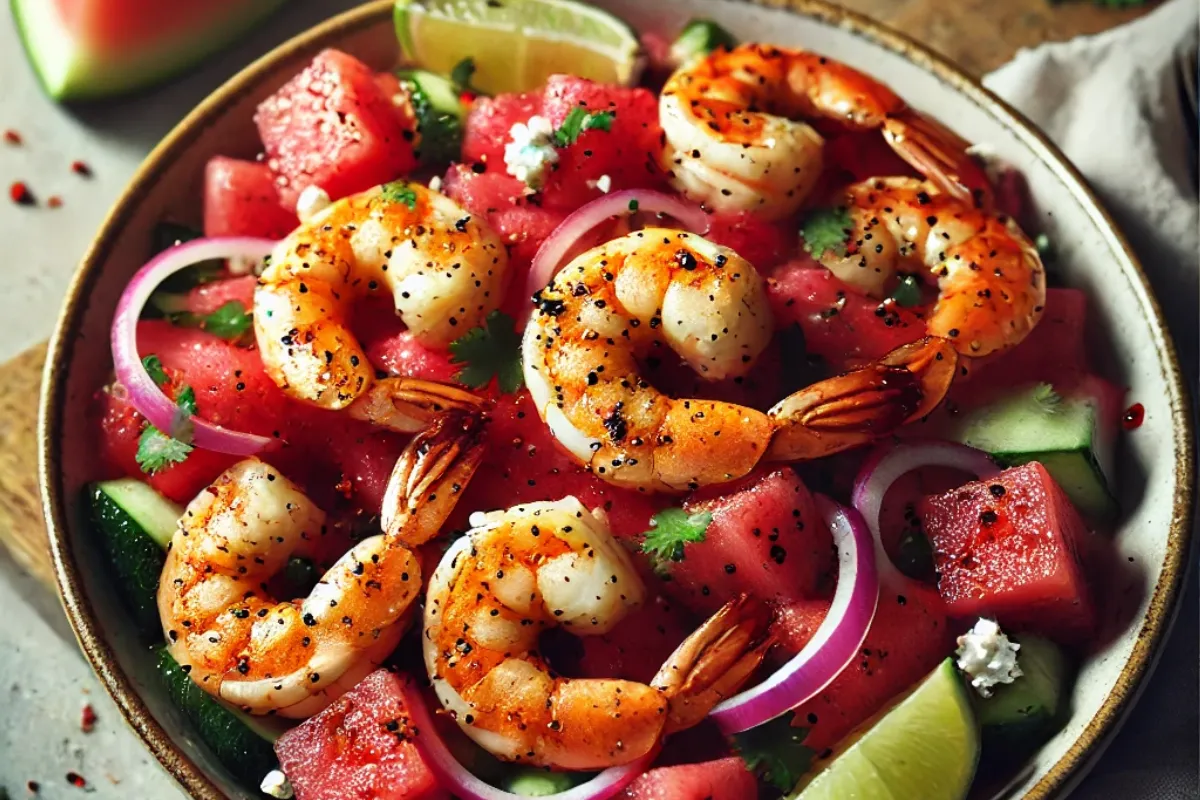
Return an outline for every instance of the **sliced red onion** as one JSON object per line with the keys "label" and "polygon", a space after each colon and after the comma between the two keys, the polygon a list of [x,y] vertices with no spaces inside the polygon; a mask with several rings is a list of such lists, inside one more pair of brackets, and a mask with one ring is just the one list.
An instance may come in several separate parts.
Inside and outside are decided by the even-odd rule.
{"label": "sliced red onion", "polygon": [[817,495],[816,500],[825,523],[831,531],[838,552],[839,568],[836,589],[829,611],[810,641],[791,660],[763,682],[717,705],[710,714],[725,734],[730,735],[755,727],[783,714],[807,701],[825,689],[857,655],[874,618],[879,594],[879,584],[870,534],[857,511],[843,506],[822,495]]}
{"label": "sliced red onion", "polygon": [[881,445],[865,461],[856,478],[850,502],[861,515],[874,540],[875,556],[880,574],[884,579],[900,575],[882,545],[880,518],[883,502],[888,490],[900,477],[916,469],[933,466],[957,469],[985,480],[1000,471],[987,453],[955,442],[929,440],[911,440],[893,444]]}
{"label": "sliced red onion", "polygon": [[[523,800],[524,796],[508,792],[490,785],[471,773],[459,763],[437,732],[424,700],[413,682],[409,681],[405,684],[404,699],[415,728],[412,737],[424,761],[438,778],[440,786],[463,800]],[[651,753],[629,764],[604,770],[587,782],[565,791],[545,796],[551,800],[607,800],[620,792],[643,772],[656,755]]]}
{"label": "sliced red onion", "polygon": [[608,219],[639,213],[649,212],[665,215],[676,219],[691,231],[700,234],[707,233],[709,226],[709,215],[698,207],[690,204],[678,197],[652,190],[631,189],[609,193],[586,204],[571,214],[543,241],[532,263],[527,282],[527,294],[532,295],[546,286],[562,264],[563,260],[581,238]]}
{"label": "sliced red onion", "polygon": [[192,444],[199,448],[236,455],[249,455],[259,452],[273,443],[271,438],[226,429],[196,417],[188,418],[181,414],[176,404],[160,390],[143,366],[137,348],[137,327],[143,308],[153,292],[167,277],[200,262],[219,259],[249,259],[260,260],[270,253],[276,243],[270,240],[246,237],[197,239],[171,247],[156,256],[138,271],[126,287],[118,303],[111,330],[111,347],[117,379],[127,392],[130,403],[155,427],[176,437],[186,437],[189,427]]}

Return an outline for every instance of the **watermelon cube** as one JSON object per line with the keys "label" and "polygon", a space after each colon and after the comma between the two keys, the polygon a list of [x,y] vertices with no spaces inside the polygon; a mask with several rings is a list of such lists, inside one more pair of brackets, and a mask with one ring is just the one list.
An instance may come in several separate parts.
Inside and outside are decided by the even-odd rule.
{"label": "watermelon cube", "polygon": [[712,761],[654,768],[638,777],[619,797],[623,800],[745,800],[758,796],[756,777],[748,769],[740,757],[733,756]]}
{"label": "watermelon cube", "polygon": [[971,482],[955,490],[921,500],[918,510],[933,549],[939,576],[938,587],[952,617],[992,617],[1008,630],[1034,632],[1063,643],[1084,643],[1095,630],[1096,616],[1082,561],[1090,534],[1066,495],[1040,463],[1032,462],[1006,470],[992,480]]}
{"label": "watermelon cube", "polygon": [[312,184],[323,188],[334,200],[401,177],[416,166],[414,124],[387,92],[398,84],[382,81],[366,64],[339,50],[329,49],[319,53],[307,68],[260,104],[254,117],[285,208],[293,209],[301,191]]}
{"label": "watermelon cube", "polygon": [[408,715],[402,692],[407,677],[381,669],[373,673],[323,711],[281,736],[275,746],[281,768],[293,785],[297,800],[442,800],[448,797],[420,756],[414,744],[403,736],[403,721]]}
{"label": "watermelon cube", "polygon": [[1088,304],[1087,296],[1081,289],[1053,288],[1047,290],[1042,319],[1022,342],[1009,350],[981,360],[973,372],[973,377],[983,377],[963,384],[962,391],[974,396],[988,387],[1009,387],[1020,383],[1043,382],[1066,387],[1090,371],[1085,338]]}
{"label": "watermelon cube", "polygon": [[208,161],[205,172],[204,209],[204,231],[206,236],[248,236],[275,239],[281,238],[293,230],[298,224],[293,205],[291,209],[282,206],[274,175],[266,164],[229,158],[216,155]]}
{"label": "watermelon cube", "polygon": [[695,496],[684,505],[689,513],[709,512],[713,515],[702,542],[685,544],[682,561],[668,563],[670,578],[665,588],[697,614],[710,615],[735,595],[745,593],[765,601],[783,602],[815,596],[834,570],[834,553],[831,537],[816,510],[811,494],[790,467],[771,471],[760,471],[732,487],[718,487]]}

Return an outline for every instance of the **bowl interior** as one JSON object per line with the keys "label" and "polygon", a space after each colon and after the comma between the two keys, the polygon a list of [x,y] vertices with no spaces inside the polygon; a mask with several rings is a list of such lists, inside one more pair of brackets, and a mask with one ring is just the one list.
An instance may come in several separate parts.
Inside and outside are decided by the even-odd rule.
{"label": "bowl interior", "polygon": [[[1043,141],[984,91],[913,44],[815,0],[791,3],[800,14],[718,0],[690,0],[668,4],[607,0],[600,2],[641,30],[672,32],[694,15],[715,18],[741,38],[814,49],[882,78],[914,105],[933,114],[971,141],[983,143],[1024,172],[1036,200],[1041,230],[1051,237],[1059,253],[1058,269],[1066,284],[1086,290],[1091,300],[1094,354],[1111,379],[1129,387],[1129,397],[1146,407],[1144,427],[1123,440],[1118,456],[1118,485],[1124,516],[1114,540],[1125,568],[1105,593],[1116,600],[1110,612],[1119,629],[1083,667],[1073,695],[1070,720],[1001,795],[1042,797],[1068,784],[1130,703],[1170,617],[1190,530],[1192,467],[1190,416],[1173,354],[1155,304],[1123,244],[1074,174]],[[328,46],[342,48],[382,70],[398,59],[388,2],[369,4],[294,40],[250,67],[202,105],[151,156],[111,214],[75,280],[50,352],[43,412],[43,478],[54,553],[65,604],[87,654],[129,718],[167,768],[198,797],[249,797],[196,739],[159,686],[154,669],[108,579],[103,557],[81,512],[81,489],[96,473],[89,401],[112,371],[107,332],[120,291],[148,255],[152,228],[162,218],[199,223],[203,167],[212,154],[254,157],[258,141],[251,118],[256,104],[296,73],[317,51]]]}

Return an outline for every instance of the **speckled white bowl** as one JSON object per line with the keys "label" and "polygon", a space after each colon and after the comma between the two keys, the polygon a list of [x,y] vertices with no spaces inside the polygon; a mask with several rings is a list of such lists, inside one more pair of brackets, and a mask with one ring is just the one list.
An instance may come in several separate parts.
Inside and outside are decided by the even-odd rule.
{"label": "speckled white bowl", "polygon": [[[868,20],[816,0],[779,0],[770,8],[713,0],[649,3],[639,0],[602,0],[640,30],[674,31],[691,16],[712,16],[741,38],[814,49],[885,79],[915,105],[947,123],[969,140],[985,143],[1025,173],[1041,212],[1040,226],[1059,246],[1062,276],[1091,296],[1100,353],[1112,378],[1125,384],[1146,409],[1145,426],[1122,443],[1118,481],[1125,518],[1115,536],[1119,552],[1139,565],[1126,586],[1104,588],[1129,599],[1120,616],[1130,621],[1083,666],[1073,697],[1071,719],[1000,796],[1042,798],[1063,795],[1079,779],[1133,705],[1171,621],[1184,574],[1190,538],[1194,474],[1193,433],[1185,389],[1159,309],[1128,246],[1082,180],[1060,152],[1023,118],[956,68],[911,41]],[[108,217],[72,283],[48,355],[41,416],[41,478],[57,576],[65,607],[85,652],[128,720],[167,769],[197,798],[249,797],[198,741],[156,682],[152,664],[119,602],[80,506],[81,488],[96,473],[95,454],[89,451],[86,406],[111,369],[107,333],[120,290],[146,258],[151,229],[160,218],[199,220],[203,164],[213,154],[253,156],[258,144],[251,118],[255,105],[299,70],[320,48],[341,47],[383,70],[397,60],[390,2],[383,0],[342,15],[293,40],[251,65],[193,111],[152,153]]]}

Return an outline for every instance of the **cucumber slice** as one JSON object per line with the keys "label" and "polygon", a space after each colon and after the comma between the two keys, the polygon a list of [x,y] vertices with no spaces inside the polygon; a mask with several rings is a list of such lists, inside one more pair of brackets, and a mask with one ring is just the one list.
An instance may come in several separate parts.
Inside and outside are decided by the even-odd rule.
{"label": "cucumber slice", "polygon": [[977,716],[982,728],[985,750],[1001,750],[988,755],[1015,757],[1023,756],[1047,738],[1053,731],[1060,718],[1061,705],[1069,675],[1067,660],[1060,648],[1049,640],[1031,634],[1013,638],[1021,645],[1016,658],[1022,673],[1013,683],[998,685],[989,698],[977,697],[975,701]]}
{"label": "cucumber slice", "polygon": [[242,780],[257,786],[264,775],[278,765],[271,742],[279,735],[262,722],[239,712],[218,701],[196,685],[164,647],[158,651],[158,669],[164,685],[173,704],[183,712],[194,726],[202,741],[206,743],[221,763]]}
{"label": "cucumber slice", "polygon": [[571,773],[552,772],[534,769],[523,769],[510,775],[504,783],[507,791],[513,794],[528,797],[541,797],[555,795],[573,788],[580,781]]}
{"label": "cucumber slice", "polygon": [[183,512],[181,507],[164,498],[146,484],[134,479],[122,479],[94,484],[86,491],[91,515],[105,551],[115,571],[119,591],[134,615],[142,631],[148,635],[161,632],[156,599],[158,583],[165,559],[164,552]]}
{"label": "cucumber slice", "polygon": [[399,73],[402,82],[409,92],[419,135],[417,151],[421,163],[427,165],[443,165],[460,158],[466,110],[459,98],[459,92],[452,82],[444,76],[422,70],[411,70]]}
{"label": "cucumber slice", "polygon": [[956,418],[947,434],[949,438],[988,452],[1003,466],[1017,466],[1033,461],[1041,462],[1077,508],[1090,519],[1102,521],[1114,518],[1119,511],[1103,466],[1111,461],[1111,443],[1099,428],[1099,399],[1085,392],[1063,397],[1047,384],[1037,384],[1017,391],[990,404],[970,411]]}
{"label": "cucumber slice", "polygon": [[716,23],[707,19],[694,19],[688,23],[671,46],[669,56],[671,63],[676,67],[688,62],[695,58],[705,56],[719,47],[733,49],[737,43],[732,34]]}

